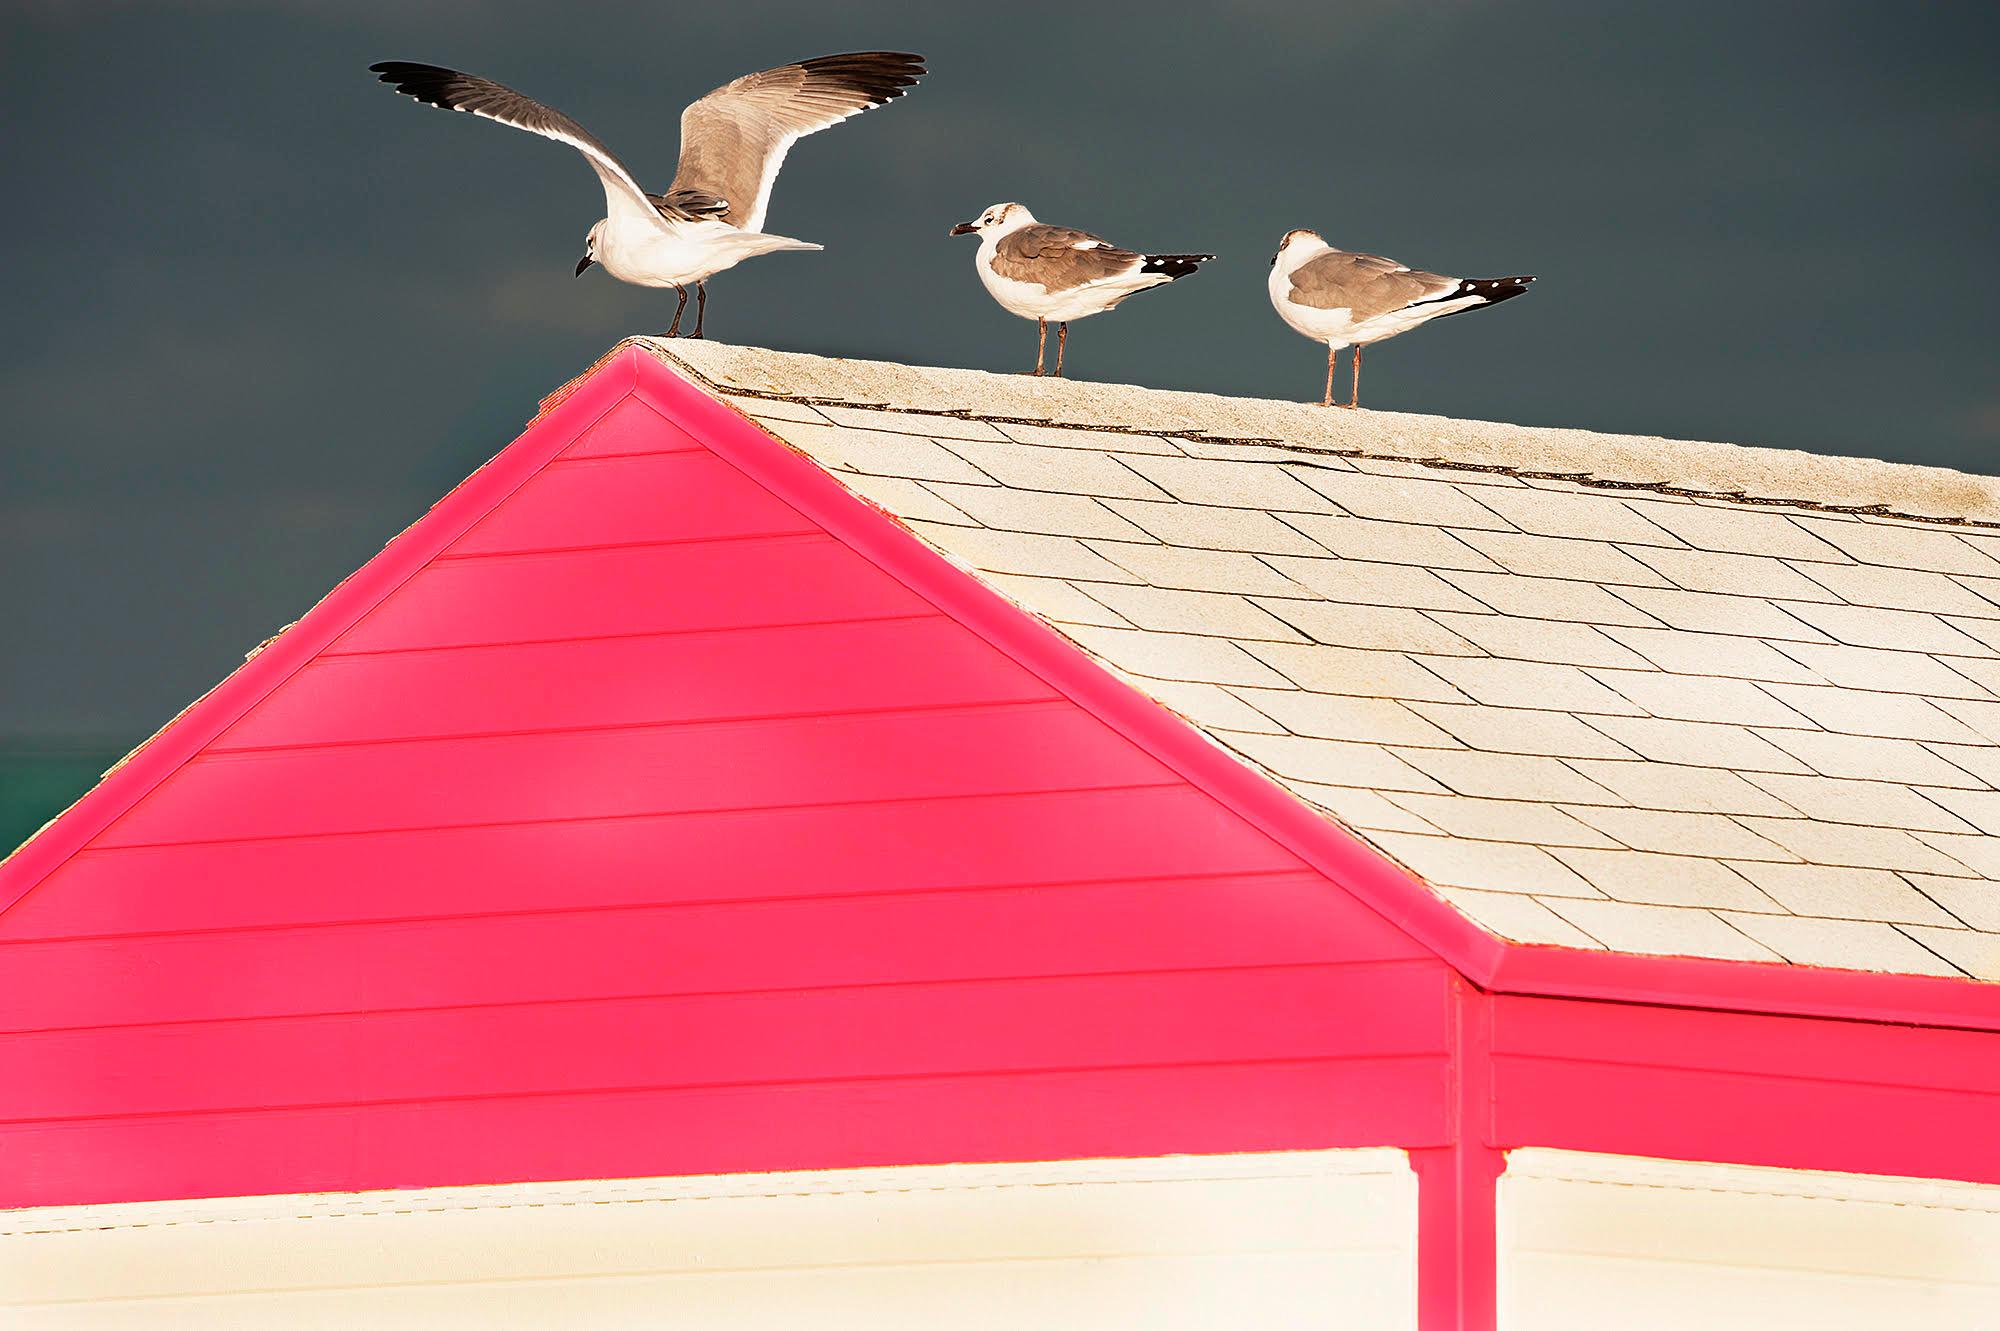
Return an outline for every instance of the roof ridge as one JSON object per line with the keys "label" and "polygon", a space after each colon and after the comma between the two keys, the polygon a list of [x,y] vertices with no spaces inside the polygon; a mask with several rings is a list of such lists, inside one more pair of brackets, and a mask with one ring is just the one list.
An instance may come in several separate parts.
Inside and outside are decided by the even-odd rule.
{"label": "roof ridge", "polygon": [[[2000,479],[1938,467],[1743,445],[1385,412],[1332,413],[1308,404],[957,369],[827,357],[718,343],[636,337],[625,341],[657,356],[714,392],[733,397],[1038,427],[1187,440],[1207,445],[1285,449],[1304,462],[1315,456],[1399,463],[1449,472],[1472,472],[1568,483],[1591,489],[1662,494],[1755,506],[1911,521],[1952,528],[2000,529]],[[1469,455],[1457,457],[1400,445],[1394,431],[1416,422]],[[927,400],[888,400],[852,391],[856,379],[891,389],[924,388],[937,396]],[[1254,433],[1202,425],[1204,416],[1222,424],[1225,418],[1283,423],[1283,432]],[[948,404],[944,390],[982,390],[1004,409]],[[1162,412],[1159,421],[1112,420],[1109,410],[1087,410],[1123,404]],[[1082,419],[1019,410],[1023,407],[1084,405]],[[1630,465],[1627,474],[1607,474],[1599,468],[1551,463],[1599,461],[1601,457]],[[1640,475],[1664,463],[1686,463],[1688,475]],[[1809,482],[1818,494],[1783,493],[1786,480]],[[1298,442],[1301,431],[1325,442]]]}

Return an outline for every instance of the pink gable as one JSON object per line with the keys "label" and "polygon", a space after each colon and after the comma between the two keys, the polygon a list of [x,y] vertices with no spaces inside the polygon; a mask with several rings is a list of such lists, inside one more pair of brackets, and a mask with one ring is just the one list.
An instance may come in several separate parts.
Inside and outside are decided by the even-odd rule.
{"label": "pink gable", "polygon": [[1223,1150],[1441,1138],[1449,968],[1210,794],[706,444],[691,414],[671,420],[623,353],[0,873],[6,982],[0,986],[0,1206],[898,1162]]}

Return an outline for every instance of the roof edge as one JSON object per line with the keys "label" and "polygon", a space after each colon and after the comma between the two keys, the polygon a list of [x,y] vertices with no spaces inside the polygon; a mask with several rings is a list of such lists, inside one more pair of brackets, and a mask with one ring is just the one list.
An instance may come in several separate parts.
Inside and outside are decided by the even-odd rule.
{"label": "roof edge", "polygon": [[1284,448],[1308,458],[1315,454],[1400,462],[1449,470],[1491,472],[1598,487],[1895,518],[1955,526],[2000,527],[2000,479],[1943,468],[1773,448],[1377,411],[1330,411],[1315,404],[855,359],[832,358],[714,342],[640,337],[626,340],[673,364],[712,392],[866,410],[894,411]]}
{"label": "roof edge", "polygon": [[1767,963],[1605,952],[1508,942],[1482,929],[1385,855],[1219,747],[1170,710],[1106,671],[1074,643],[957,565],[724,399],[730,395],[675,356],[641,340],[638,393],[717,452],[907,586],[1002,650],[1347,890],[1485,991],[1523,996],[1620,1001],[1702,1009],[2000,1031],[2000,983]]}
{"label": "roof edge", "polygon": [[1785,963],[1607,952],[1504,942],[1498,965],[1484,978],[1468,976],[1488,992],[1522,997],[1633,1002],[1672,1007],[2000,1032],[2000,984],[1972,978],[1837,969]]}

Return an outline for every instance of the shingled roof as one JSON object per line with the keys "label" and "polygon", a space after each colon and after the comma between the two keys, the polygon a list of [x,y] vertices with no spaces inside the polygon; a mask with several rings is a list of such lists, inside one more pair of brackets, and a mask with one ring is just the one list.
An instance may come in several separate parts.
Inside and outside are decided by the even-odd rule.
{"label": "shingled roof", "polygon": [[681,340],[644,344],[1229,750],[1411,870],[1485,929],[1517,942],[2000,980],[2000,482],[1944,470],[1724,445],[1552,430],[813,357]]}

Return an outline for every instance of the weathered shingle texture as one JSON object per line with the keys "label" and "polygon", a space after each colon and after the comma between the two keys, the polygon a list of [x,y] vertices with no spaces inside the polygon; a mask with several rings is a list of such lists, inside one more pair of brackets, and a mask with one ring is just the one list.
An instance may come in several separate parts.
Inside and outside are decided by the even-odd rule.
{"label": "weathered shingle texture", "polygon": [[1994,482],[1954,473],[1758,450],[1505,427],[664,343],[659,352],[1231,751],[1401,862],[1486,929],[1520,942],[2000,979],[2000,529]]}

